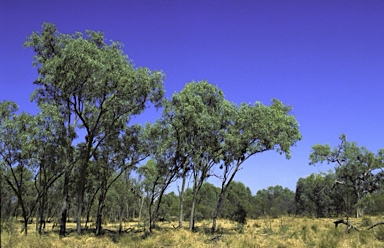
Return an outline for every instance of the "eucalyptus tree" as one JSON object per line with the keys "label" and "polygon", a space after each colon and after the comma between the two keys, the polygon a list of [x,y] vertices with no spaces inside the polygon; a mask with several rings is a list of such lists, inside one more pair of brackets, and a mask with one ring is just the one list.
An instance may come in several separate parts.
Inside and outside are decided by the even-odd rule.
{"label": "eucalyptus tree", "polygon": [[146,131],[139,125],[135,125],[131,126],[126,126],[120,134],[106,138],[102,144],[100,144],[98,151],[93,154],[93,157],[96,165],[94,174],[96,175],[96,180],[99,185],[99,194],[96,218],[96,234],[97,236],[101,234],[103,210],[108,191],[113,184],[127,171],[134,169],[136,165],[148,157],[149,155],[148,145],[152,142],[146,138]]}
{"label": "eucalyptus tree", "polygon": [[344,197],[348,207],[347,211],[348,217],[350,214],[349,208],[356,207],[357,217],[361,216],[361,206],[355,205],[366,195],[372,193],[382,188],[382,182],[384,175],[384,149],[380,149],[376,155],[364,147],[360,147],[354,142],[348,142],[344,134],[340,136],[340,144],[332,149],[328,144],[324,145],[313,145],[310,157],[310,164],[313,165],[325,162],[328,163],[335,164],[335,169],[336,179],[334,182],[334,187],[342,187],[351,190],[353,195],[347,194]]}
{"label": "eucalyptus tree", "polygon": [[228,124],[223,129],[224,137],[221,143],[221,157],[222,165],[219,167],[222,169],[221,184],[221,190],[213,217],[213,221],[211,231],[215,233],[216,225],[216,221],[226,192],[230,184],[238,171],[242,168],[241,166],[247,159],[256,154],[262,153],[269,150],[275,150],[281,154],[284,154],[288,160],[291,156],[290,149],[297,141],[301,140],[301,135],[299,131],[299,125],[294,116],[290,115],[292,107],[285,105],[278,100],[274,99],[271,106],[267,106],[257,102],[253,105],[243,103],[240,107],[228,112],[229,118]]}
{"label": "eucalyptus tree", "polygon": [[139,173],[145,178],[143,182],[148,201],[149,227],[150,232],[154,228],[155,228],[163,196],[165,192],[172,182],[174,182],[180,175],[183,166],[188,160],[182,155],[180,139],[175,133],[170,124],[161,120],[152,125],[147,124],[146,129],[150,130],[149,135],[149,139],[151,144],[149,149],[151,156],[151,160],[148,161],[145,166],[139,167]]}
{"label": "eucalyptus tree", "polygon": [[194,215],[197,195],[204,181],[213,174],[212,169],[214,165],[218,163],[220,156],[222,137],[221,130],[225,123],[227,115],[226,114],[228,104],[224,104],[225,101],[223,93],[219,90],[217,86],[212,85],[205,81],[193,82],[186,84],[183,90],[173,95],[169,105],[166,110],[168,115],[172,117],[172,127],[180,132],[181,142],[181,149],[184,156],[188,157],[188,162],[191,169],[193,184],[193,195],[190,218],[190,223],[189,227],[191,231],[194,229]]}
{"label": "eucalyptus tree", "polygon": [[152,127],[152,139],[151,158],[155,160],[157,164],[158,171],[163,177],[162,189],[157,202],[155,214],[157,213],[160,207],[162,197],[165,191],[172,182],[181,177],[182,179],[182,186],[180,191],[179,189],[179,227],[182,228],[183,218],[183,201],[185,184],[187,175],[190,170],[190,164],[187,151],[186,144],[189,134],[182,123],[174,110],[174,102],[166,100],[164,100],[164,110],[161,117]]}
{"label": "eucalyptus tree", "polygon": [[21,207],[23,220],[23,226],[24,234],[27,235],[27,231],[28,221],[32,214],[36,205],[34,198],[35,193],[33,190],[33,157],[30,144],[34,118],[30,115],[26,113],[17,114],[18,107],[15,102],[5,101],[0,103],[0,164],[3,172],[1,180],[7,183],[16,196],[18,201],[18,205]]}
{"label": "eucalyptus tree", "polygon": [[[84,148],[81,152],[78,163],[77,198],[77,232],[81,234],[81,220],[83,205],[83,198],[85,190],[85,179],[89,161],[100,145],[105,139],[118,133],[124,125],[128,124],[130,118],[143,112],[150,101],[159,107],[163,96],[163,74],[158,71],[151,72],[148,68],[134,68],[133,64],[123,52],[121,43],[112,41],[107,45],[102,32],[87,31],[85,35],[78,32],[74,34],[62,34],[58,32],[55,25],[44,23],[42,33],[33,32],[27,39],[24,45],[33,48],[36,54],[34,58],[34,65],[38,67],[38,78],[34,83],[38,86],[31,98],[39,104],[44,102],[57,106],[65,121],[68,148],[81,128],[85,134],[78,138],[83,140]],[[72,163],[71,154],[68,150],[68,164]]]}
{"label": "eucalyptus tree", "polygon": [[34,123],[30,134],[31,138],[29,144],[29,150],[33,153],[34,167],[34,184],[37,192],[38,212],[36,220],[36,227],[37,233],[41,234],[47,215],[48,201],[50,196],[49,194],[49,190],[58,179],[62,176],[65,171],[64,160],[62,155],[63,139],[63,133],[65,130],[62,124],[62,119],[54,105],[41,104],[41,110],[34,119]]}
{"label": "eucalyptus tree", "polygon": [[151,159],[152,160],[148,160],[146,164],[142,166],[138,169],[138,173],[143,177],[142,183],[146,201],[147,212],[149,219],[148,223],[149,227],[149,231],[151,232],[153,227],[155,215],[153,210],[153,206],[160,193],[161,184],[164,182],[162,176],[157,169],[157,165],[155,161]]}
{"label": "eucalyptus tree", "polygon": [[113,197],[115,201],[109,202],[107,200],[106,204],[112,205],[114,209],[116,209],[118,213],[119,223],[119,227],[118,231],[120,234],[123,230],[123,222],[128,220],[130,217],[130,213],[134,208],[134,204],[135,196],[131,193],[132,189],[131,170],[127,168],[122,175],[117,178],[116,182],[112,184],[109,192],[114,192]]}

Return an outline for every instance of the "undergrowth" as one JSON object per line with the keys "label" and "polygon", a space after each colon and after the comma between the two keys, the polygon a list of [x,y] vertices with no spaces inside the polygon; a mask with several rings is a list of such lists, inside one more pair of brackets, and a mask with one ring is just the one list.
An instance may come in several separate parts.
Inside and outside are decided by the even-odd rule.
{"label": "undergrowth", "polygon": [[63,238],[59,238],[57,231],[51,231],[50,226],[46,228],[46,233],[40,236],[35,234],[34,225],[30,225],[28,235],[24,236],[20,231],[21,225],[15,219],[2,224],[1,233],[1,247],[34,247],[38,248],[53,247],[166,247],[265,247],[325,247],[384,247],[384,226],[380,225],[367,230],[372,223],[379,222],[381,218],[368,217],[357,219],[350,219],[350,222],[359,227],[359,232],[352,229],[349,233],[345,232],[345,226],[341,225],[336,228],[333,223],[334,219],[320,219],[285,217],[282,219],[271,219],[266,226],[263,219],[255,220],[247,220],[247,224],[241,224],[227,220],[218,220],[218,225],[220,232],[213,234],[209,233],[210,221],[202,221],[196,224],[197,232],[189,232],[188,228],[175,229],[176,222],[165,222],[160,224],[159,228],[150,233],[132,223],[126,223],[125,226],[132,226],[125,234],[118,234],[114,229],[117,225],[109,225],[104,227],[106,231],[101,237],[96,237],[92,231],[82,235],[72,232]]}

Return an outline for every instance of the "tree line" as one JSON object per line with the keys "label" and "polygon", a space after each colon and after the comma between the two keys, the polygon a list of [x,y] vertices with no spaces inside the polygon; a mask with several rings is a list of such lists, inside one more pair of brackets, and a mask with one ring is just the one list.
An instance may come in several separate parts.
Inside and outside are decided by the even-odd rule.
{"label": "tree line", "polygon": [[[136,68],[123,52],[121,43],[112,41],[106,43],[103,33],[91,31],[84,33],[60,34],[54,24],[44,23],[41,32],[33,32],[23,45],[34,49],[33,63],[38,73],[31,99],[38,106],[39,112],[34,115],[20,111],[16,103],[9,101],[0,102],[0,121],[1,209],[2,221],[11,216],[22,216],[25,235],[29,220],[35,218],[37,232],[42,234],[45,221],[56,218],[59,224],[59,236],[65,236],[67,221],[76,221],[76,231],[80,234],[94,219],[96,236],[102,234],[102,224],[108,219],[120,222],[120,232],[124,219],[137,218],[152,231],[157,221],[167,215],[179,217],[179,228],[183,226],[184,218],[188,217],[190,231],[194,230],[196,219],[207,218],[209,211],[212,222],[211,232],[216,232],[216,218],[248,213],[257,217],[257,211],[249,208],[253,205],[266,207],[258,212],[268,216],[277,211],[290,213],[299,212],[298,202],[305,206],[309,182],[300,178],[295,195],[285,189],[278,188],[260,194],[264,200],[236,205],[233,210],[228,202],[235,187],[243,187],[234,182],[235,176],[247,159],[254,155],[270,150],[274,150],[290,159],[290,148],[301,139],[298,122],[290,113],[292,108],[275,99],[268,106],[259,102],[237,105],[225,99],[223,92],[216,86],[204,81],[187,83],[181,91],[174,93],[170,99],[165,98],[163,85],[164,73],[143,67]],[[337,164],[332,190],[351,192],[344,201],[349,210],[357,206],[362,212],[365,205],[359,205],[374,194],[379,194],[382,182],[383,150],[376,155],[347,142],[344,138],[340,147],[334,150],[322,145],[314,146],[310,157],[313,164],[326,162]],[[150,105],[162,110],[161,116],[156,122],[143,125],[130,123],[133,117],[142,114]],[[271,195],[281,191],[284,196],[280,203],[295,202],[295,207],[272,207]],[[177,195],[164,193],[177,179],[181,182]],[[206,183],[208,177],[217,177],[221,182],[218,188]],[[237,196],[254,199],[246,190]],[[172,203],[173,212],[166,213],[164,206]],[[210,194],[211,198],[204,200],[203,194]],[[348,158],[350,153],[357,156],[353,159]],[[351,177],[356,170],[360,173]],[[323,186],[323,192],[329,189]]]}

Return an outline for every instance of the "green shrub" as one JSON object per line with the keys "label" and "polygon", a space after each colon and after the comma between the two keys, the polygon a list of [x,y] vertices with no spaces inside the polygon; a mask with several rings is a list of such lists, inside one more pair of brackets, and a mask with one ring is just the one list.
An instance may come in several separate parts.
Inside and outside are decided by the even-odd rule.
{"label": "green shrub", "polygon": [[232,220],[240,224],[245,225],[246,223],[247,212],[246,211],[243,207],[244,206],[239,205],[238,204],[237,209],[230,218]]}

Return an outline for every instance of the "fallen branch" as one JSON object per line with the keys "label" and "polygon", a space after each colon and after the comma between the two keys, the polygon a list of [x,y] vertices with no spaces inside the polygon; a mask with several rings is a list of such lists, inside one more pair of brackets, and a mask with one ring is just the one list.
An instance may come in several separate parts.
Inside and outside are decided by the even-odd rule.
{"label": "fallen branch", "polygon": [[334,221],[335,227],[336,229],[338,225],[339,224],[345,224],[347,227],[345,231],[347,233],[349,233],[350,229],[353,229],[359,232],[359,230],[357,228],[347,221],[343,219],[341,219]]}
{"label": "fallen branch", "polygon": [[380,225],[384,225],[384,222],[379,222],[377,223],[376,223],[370,226],[367,230],[369,230],[376,226]]}
{"label": "fallen branch", "polygon": [[128,229],[121,231],[127,233],[128,233],[134,230],[134,228],[126,228]]}
{"label": "fallen branch", "polygon": [[205,243],[218,241],[222,236],[222,234],[220,234],[213,237],[214,238],[210,238],[206,240],[205,239]]}

